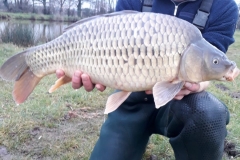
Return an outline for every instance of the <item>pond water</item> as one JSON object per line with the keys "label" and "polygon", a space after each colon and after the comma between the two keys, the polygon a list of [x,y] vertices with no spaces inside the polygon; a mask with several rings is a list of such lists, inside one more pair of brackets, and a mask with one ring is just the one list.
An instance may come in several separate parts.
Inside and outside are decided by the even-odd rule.
{"label": "pond water", "polygon": [[47,42],[59,36],[69,24],[67,23],[53,22],[33,21],[0,21],[0,36],[1,42],[6,43],[13,43],[20,46],[28,46],[35,45]]}

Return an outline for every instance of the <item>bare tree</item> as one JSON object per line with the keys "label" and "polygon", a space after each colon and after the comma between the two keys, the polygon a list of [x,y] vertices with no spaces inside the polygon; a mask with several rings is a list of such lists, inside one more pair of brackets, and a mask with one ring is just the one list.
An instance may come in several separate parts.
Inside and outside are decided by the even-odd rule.
{"label": "bare tree", "polygon": [[61,15],[63,11],[63,7],[66,2],[66,0],[57,0],[58,3],[60,7],[60,13]]}
{"label": "bare tree", "polygon": [[73,0],[67,0],[67,13],[69,17],[71,13],[70,14],[71,11],[71,7],[77,2]]}
{"label": "bare tree", "polygon": [[93,14],[103,14],[108,12],[112,12],[114,7],[112,7],[114,0],[91,0],[90,7],[92,10]]}
{"label": "bare tree", "polygon": [[11,5],[11,9],[16,12],[20,12],[18,11],[23,12],[28,12],[29,10],[29,6],[28,8],[29,2],[29,0],[13,0],[15,1],[7,0],[10,1]]}
{"label": "bare tree", "polygon": [[16,7],[21,10],[23,9],[23,0],[15,0],[15,7]]}
{"label": "bare tree", "polygon": [[3,0],[4,5],[7,9],[8,11],[9,9],[9,5],[8,0]]}
{"label": "bare tree", "polygon": [[46,14],[47,14],[47,7],[46,9],[47,5],[47,1],[45,0],[35,0],[43,4],[43,13]]}
{"label": "bare tree", "polygon": [[32,0],[32,13],[35,13],[35,0]]}
{"label": "bare tree", "polygon": [[113,12],[114,10],[114,6],[115,8],[114,3],[115,5],[114,0],[109,0],[108,4],[109,2],[108,6],[109,4],[109,8],[108,12]]}
{"label": "bare tree", "polygon": [[56,3],[57,3],[56,0],[47,0],[48,2],[48,8],[47,13],[50,14],[54,14],[55,13]]}
{"label": "bare tree", "polygon": [[87,2],[91,4],[91,1],[93,0],[77,0],[77,4],[76,2],[77,8],[77,13],[78,17],[82,17],[82,6],[84,2]]}
{"label": "bare tree", "polygon": [[77,13],[78,17],[80,17],[81,18],[82,6],[83,1],[82,0],[78,0],[77,5]]}

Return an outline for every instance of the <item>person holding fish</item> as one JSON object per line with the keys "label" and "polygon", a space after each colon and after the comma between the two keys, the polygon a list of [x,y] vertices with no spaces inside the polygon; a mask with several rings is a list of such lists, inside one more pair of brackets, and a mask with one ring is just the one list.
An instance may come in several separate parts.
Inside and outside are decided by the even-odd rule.
{"label": "person holding fish", "polygon": [[[226,126],[229,122],[229,112],[226,106],[220,101],[212,95],[204,90],[208,87],[209,82],[194,83],[186,82],[182,88],[170,102],[158,109],[155,108],[154,100],[152,95],[152,91],[140,92],[134,92],[114,111],[108,114],[108,118],[101,128],[100,136],[91,155],[91,160],[140,160],[144,152],[150,137],[153,134],[159,134],[168,137],[174,152],[176,160],[218,160],[222,159],[224,144],[224,140],[227,134]],[[213,0],[210,13],[204,29],[201,29],[202,35],[206,40],[225,53],[230,45],[234,42],[233,35],[235,30],[235,26],[238,18],[238,8],[233,0]],[[199,10],[202,0],[153,0],[152,8],[150,8],[152,12],[168,14],[178,17],[192,23],[195,15]],[[93,84],[90,77],[80,71],[76,71],[72,79],[72,88],[77,89],[83,86],[86,91],[92,91],[94,87],[100,91],[104,91],[106,87],[100,84]],[[144,3],[139,0],[118,0],[116,8],[116,11],[127,10],[132,10],[141,11]],[[59,78],[65,75],[62,70],[57,70],[56,74]]]}
{"label": "person holding fish", "polygon": [[[155,108],[152,94],[152,91],[140,92],[133,92],[120,107],[108,115],[108,117],[101,130],[99,139],[91,155],[91,160],[140,160],[144,152],[150,137],[153,134],[159,134],[168,137],[177,160],[218,160],[222,159],[224,144],[224,140],[227,134],[226,126],[229,122],[229,112],[226,106],[212,95],[204,90],[208,87],[209,82],[194,83],[186,82],[179,93],[175,97],[174,99],[159,109]],[[201,31],[205,39],[222,51],[226,53],[228,46],[234,42],[233,35],[235,30],[235,26],[238,18],[238,10],[234,0],[213,0],[210,14],[207,22],[205,28]],[[176,16],[187,21],[192,22],[195,15],[202,1],[200,0],[153,0],[152,12],[162,13]],[[105,91],[105,86],[98,84],[93,84],[89,76],[77,70],[72,78],[72,88],[77,89],[83,86],[86,91],[91,91],[94,87],[101,91]],[[141,11],[142,3],[138,0],[118,0],[116,8],[116,11],[127,10],[134,10]],[[57,77],[62,77],[65,73],[61,70],[56,70]]]}
{"label": "person holding fish", "polygon": [[[205,91],[211,80],[231,81],[239,75],[240,71],[237,67],[235,62],[229,60],[225,54],[230,44],[234,42],[233,36],[238,18],[238,8],[234,0],[118,0],[115,13],[93,17],[79,21],[69,26],[63,34],[50,42],[29,48],[9,58],[0,68],[0,77],[5,80],[15,82],[12,94],[14,99],[17,104],[23,103],[28,97],[42,78],[47,75],[55,73],[59,78],[49,91],[51,93],[62,85],[71,82],[74,90],[83,86],[87,91],[91,91],[95,87],[101,91],[105,91],[105,86],[118,89],[108,97],[105,113],[108,117],[101,129],[99,138],[91,154],[90,160],[140,160],[146,148],[149,138],[153,134],[158,134],[168,137],[177,160],[220,160],[223,154],[224,140],[227,134],[226,126],[229,122],[229,111],[223,103],[211,94]],[[78,68],[82,71],[74,71]]]}

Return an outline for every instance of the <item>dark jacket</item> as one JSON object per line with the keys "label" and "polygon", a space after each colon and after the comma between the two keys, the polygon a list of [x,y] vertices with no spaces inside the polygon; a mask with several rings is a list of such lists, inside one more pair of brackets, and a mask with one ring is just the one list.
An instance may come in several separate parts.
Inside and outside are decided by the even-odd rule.
{"label": "dark jacket", "polygon": [[[212,6],[208,21],[205,28],[202,32],[204,38],[219,49],[224,52],[226,52],[230,44],[234,42],[233,36],[238,18],[238,8],[234,0],[214,0]],[[176,16],[189,22],[192,23],[194,17],[198,10],[202,0],[194,0],[188,1],[183,3],[179,5]],[[175,4],[170,0],[153,0],[152,12],[165,14],[172,15],[174,14]],[[142,5],[142,0],[118,0],[116,8],[116,11],[127,10],[132,10],[141,11]]]}

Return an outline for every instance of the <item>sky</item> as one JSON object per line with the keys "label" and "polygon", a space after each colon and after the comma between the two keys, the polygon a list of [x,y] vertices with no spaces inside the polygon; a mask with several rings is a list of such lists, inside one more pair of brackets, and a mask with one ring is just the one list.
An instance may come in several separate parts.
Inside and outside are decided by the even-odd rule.
{"label": "sky", "polygon": [[240,0],[235,0],[238,5],[240,2]]}
{"label": "sky", "polygon": [[90,4],[85,2],[83,2],[82,7],[83,8],[90,8]]}

